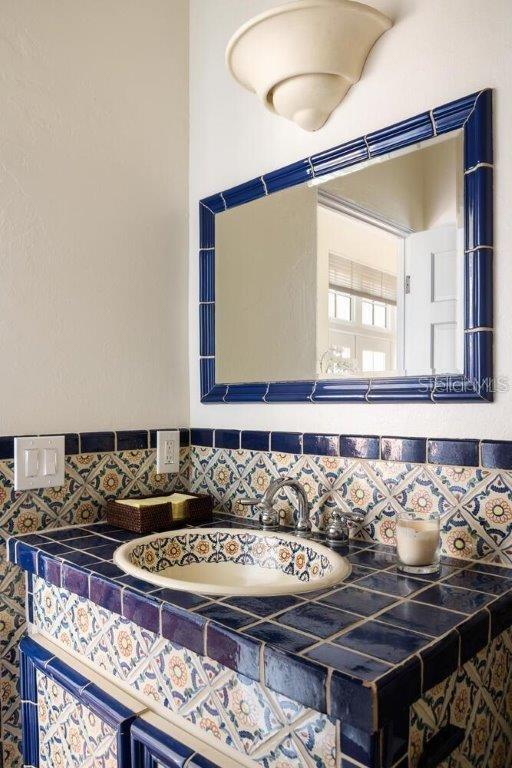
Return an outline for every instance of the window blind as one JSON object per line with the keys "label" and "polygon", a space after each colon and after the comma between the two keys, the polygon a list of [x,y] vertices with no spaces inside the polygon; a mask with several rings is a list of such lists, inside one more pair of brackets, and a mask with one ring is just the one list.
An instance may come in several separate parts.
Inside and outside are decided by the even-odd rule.
{"label": "window blind", "polygon": [[397,299],[397,280],[396,275],[373,268],[331,252],[329,256],[329,288],[336,290],[340,290],[350,294],[374,300],[379,300],[387,304],[396,305]]}

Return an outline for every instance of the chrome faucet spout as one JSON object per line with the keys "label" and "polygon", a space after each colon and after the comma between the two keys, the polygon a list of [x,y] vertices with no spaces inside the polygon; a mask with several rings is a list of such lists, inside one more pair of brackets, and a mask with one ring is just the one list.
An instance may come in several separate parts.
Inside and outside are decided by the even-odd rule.
{"label": "chrome faucet spout", "polygon": [[300,535],[308,535],[311,530],[311,524],[309,516],[309,504],[306,492],[302,484],[296,479],[288,477],[272,481],[265,494],[264,498],[267,505],[271,506],[276,495],[282,488],[288,487],[295,491],[298,502],[298,509],[297,520],[295,526],[295,532]]}

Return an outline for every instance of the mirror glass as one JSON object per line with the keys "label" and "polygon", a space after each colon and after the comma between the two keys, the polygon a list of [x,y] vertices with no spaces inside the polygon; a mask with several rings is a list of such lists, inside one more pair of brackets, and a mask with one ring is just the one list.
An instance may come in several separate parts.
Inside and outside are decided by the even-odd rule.
{"label": "mirror glass", "polygon": [[216,380],[222,383],[268,382],[289,380],[454,374],[463,372],[463,180],[462,131],[458,131],[396,152],[225,211],[216,216]]}

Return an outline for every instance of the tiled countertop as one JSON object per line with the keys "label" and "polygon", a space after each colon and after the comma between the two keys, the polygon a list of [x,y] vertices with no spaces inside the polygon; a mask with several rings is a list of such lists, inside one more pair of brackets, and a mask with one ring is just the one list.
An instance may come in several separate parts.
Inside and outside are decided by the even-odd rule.
{"label": "tiled countertop", "polygon": [[[407,707],[482,649],[486,644],[512,624],[512,569],[474,562],[444,558],[439,575],[414,578],[397,574],[393,548],[357,541],[336,549],[352,563],[352,574],[337,587],[298,596],[254,597],[206,597],[198,594],[158,588],[123,573],[112,561],[114,551],[121,543],[139,536],[102,523],[54,530],[10,538],[8,547],[9,559],[24,569],[127,618],[137,624],[195,652],[213,659],[303,704],[347,722],[366,731],[373,731],[394,719],[397,709]],[[251,527],[248,523],[222,516],[213,525]]]}

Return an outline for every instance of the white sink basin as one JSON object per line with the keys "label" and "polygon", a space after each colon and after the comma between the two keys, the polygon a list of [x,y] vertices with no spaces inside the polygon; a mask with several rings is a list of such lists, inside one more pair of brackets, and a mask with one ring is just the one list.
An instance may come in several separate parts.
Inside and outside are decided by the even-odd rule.
{"label": "white sink basin", "polygon": [[343,580],[350,573],[350,562],[320,543],[286,533],[232,528],[218,528],[212,529],[196,528],[176,530],[149,535],[123,544],[114,554],[114,563],[127,573],[152,584],[173,589],[211,595],[260,595],[296,594],[329,587]]}

